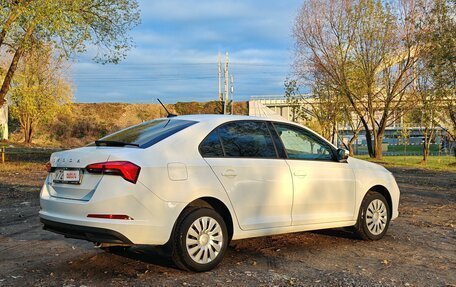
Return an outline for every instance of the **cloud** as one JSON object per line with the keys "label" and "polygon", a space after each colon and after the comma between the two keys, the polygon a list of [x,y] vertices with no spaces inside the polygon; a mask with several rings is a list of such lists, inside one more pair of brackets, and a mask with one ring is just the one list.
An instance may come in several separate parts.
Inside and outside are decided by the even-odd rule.
{"label": "cloud", "polygon": [[140,5],[142,12],[142,24],[133,30],[131,35],[136,45],[129,53],[127,59],[118,65],[102,65],[94,63],[90,60],[96,52],[96,47],[89,47],[88,52],[79,56],[72,69],[76,87],[76,101],[87,102],[117,101],[128,102],[153,102],[157,96],[166,102],[217,99],[218,86],[217,81],[217,53],[221,51],[223,59],[225,50],[230,53],[230,70],[235,78],[235,99],[246,100],[252,95],[271,94],[283,94],[283,80],[288,76],[292,55],[291,25],[301,2],[297,0],[282,1],[236,0],[232,1],[184,0],[152,1],[141,0]]}
{"label": "cloud", "polygon": [[162,21],[169,21],[190,22],[198,21],[202,19],[208,20],[215,19],[223,19],[241,17],[247,16],[252,7],[249,5],[248,1],[228,1],[192,0],[185,0],[181,1],[177,0],[159,1],[140,0],[141,16],[147,19],[154,19]]}

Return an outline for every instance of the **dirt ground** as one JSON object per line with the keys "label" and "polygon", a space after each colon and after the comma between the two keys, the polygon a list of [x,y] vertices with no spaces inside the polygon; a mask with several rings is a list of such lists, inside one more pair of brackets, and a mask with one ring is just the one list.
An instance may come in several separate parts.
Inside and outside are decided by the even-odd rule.
{"label": "dirt ground", "polygon": [[218,268],[210,272],[199,274],[181,271],[173,267],[168,259],[157,254],[156,249],[149,247],[135,247],[124,253],[109,253],[96,248],[89,242],[69,239],[43,230],[38,218],[39,204],[39,190],[46,173],[39,169],[41,164],[17,165],[7,168],[0,166],[0,286],[176,286],[456,286],[456,173],[431,171],[419,169],[391,168],[402,191],[399,218],[392,223],[386,237],[376,242],[360,241],[344,230],[327,230],[316,232],[308,232],[236,241],[232,242],[222,263]]}

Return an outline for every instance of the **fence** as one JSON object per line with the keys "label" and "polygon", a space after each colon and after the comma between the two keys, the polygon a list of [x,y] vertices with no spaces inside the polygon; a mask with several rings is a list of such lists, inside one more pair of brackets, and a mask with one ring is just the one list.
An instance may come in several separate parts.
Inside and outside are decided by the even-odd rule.
{"label": "fence", "polygon": [[[384,144],[383,146],[382,155],[387,156],[422,156],[424,151],[422,145],[392,145]],[[438,144],[432,144],[430,147],[430,151],[429,156],[456,156],[456,145],[451,147],[443,148]],[[359,145],[354,144],[353,147],[355,155],[368,155],[368,150],[366,145],[358,144]]]}

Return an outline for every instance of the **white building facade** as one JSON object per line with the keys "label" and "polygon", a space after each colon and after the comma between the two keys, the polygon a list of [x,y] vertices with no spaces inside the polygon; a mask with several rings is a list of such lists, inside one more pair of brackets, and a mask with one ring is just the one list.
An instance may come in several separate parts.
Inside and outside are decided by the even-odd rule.
{"label": "white building facade", "polygon": [[0,106],[0,140],[7,140],[8,138],[8,107],[5,103],[3,106]]}

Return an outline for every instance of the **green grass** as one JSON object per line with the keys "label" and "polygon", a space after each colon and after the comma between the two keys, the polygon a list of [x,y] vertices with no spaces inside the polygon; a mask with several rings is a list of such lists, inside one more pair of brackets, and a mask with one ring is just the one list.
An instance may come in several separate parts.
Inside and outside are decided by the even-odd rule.
{"label": "green grass", "polygon": [[405,166],[409,167],[429,169],[434,170],[449,171],[456,172],[456,158],[453,156],[430,156],[427,161],[427,163],[422,162],[423,156],[383,156],[383,159],[381,160],[372,159],[367,156],[355,156],[357,158],[374,162],[387,166]]}
{"label": "green grass", "polygon": [[[423,146],[421,145],[388,145],[387,150],[385,147],[384,151],[386,152],[390,152],[402,154],[412,154],[416,155],[418,154],[422,154],[423,150]],[[431,153],[436,153],[439,151],[440,145],[438,144],[431,144],[430,149]],[[362,152],[367,153],[368,149],[367,150],[367,146],[358,146],[354,149],[358,152]]]}
{"label": "green grass", "polygon": [[[388,145],[388,152],[411,152],[418,153],[423,152],[423,145]],[[431,152],[438,152],[440,145],[436,144],[431,144],[430,149]]]}

